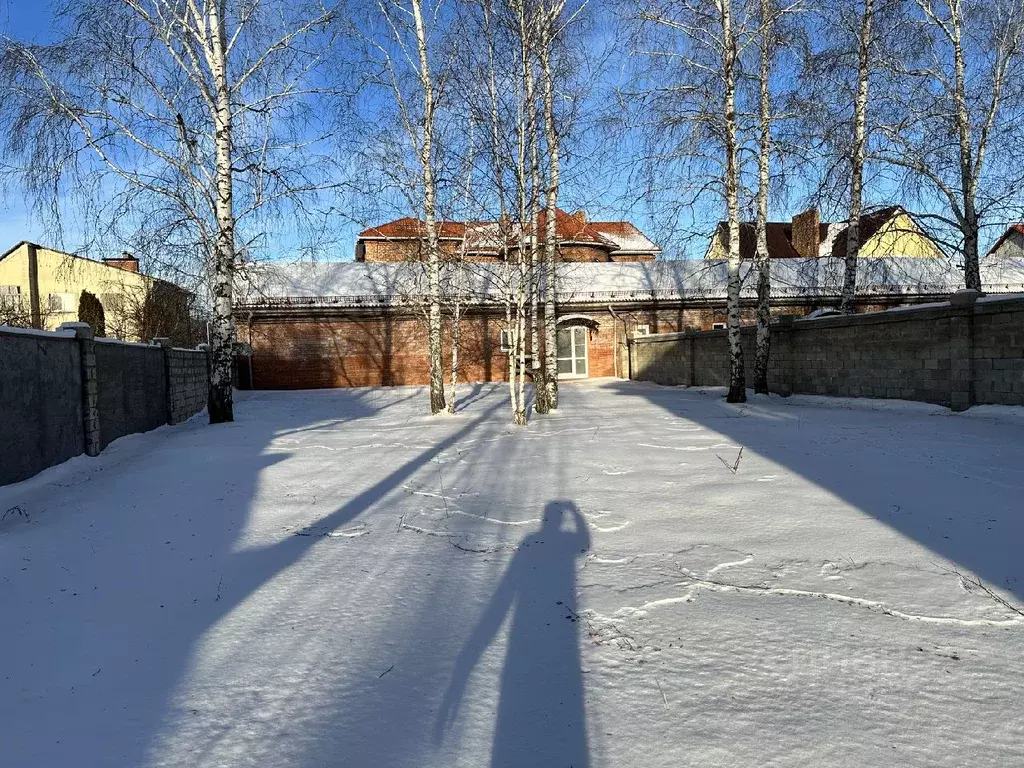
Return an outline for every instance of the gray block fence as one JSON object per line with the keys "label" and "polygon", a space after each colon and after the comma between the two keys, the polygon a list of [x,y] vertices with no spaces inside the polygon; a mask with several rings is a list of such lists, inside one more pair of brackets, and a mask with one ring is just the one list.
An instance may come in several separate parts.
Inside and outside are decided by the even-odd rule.
{"label": "gray block fence", "polygon": [[[1024,405],[1024,296],[978,298],[974,291],[960,291],[944,303],[850,316],[831,316],[813,320],[784,318],[773,324],[768,382],[770,391],[786,395],[796,393],[849,397],[894,398],[941,404],[960,411],[976,404]],[[726,331],[658,334],[629,340],[629,370],[631,379],[674,385],[701,386],[728,386],[729,370]],[[748,386],[752,385],[755,331],[753,327],[741,330]]]}
{"label": "gray block fence", "polygon": [[148,345],[93,338],[91,327],[80,323],[66,323],[56,332],[0,328],[0,485],[26,479],[39,471],[81,454],[94,456],[119,437],[185,421],[205,408],[208,389],[208,356],[206,350],[173,349],[165,338]]}

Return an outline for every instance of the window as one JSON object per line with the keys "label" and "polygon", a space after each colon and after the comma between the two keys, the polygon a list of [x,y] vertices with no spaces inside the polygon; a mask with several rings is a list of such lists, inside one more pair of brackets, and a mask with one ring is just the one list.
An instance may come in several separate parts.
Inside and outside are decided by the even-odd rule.
{"label": "window", "polygon": [[637,337],[650,335],[650,329],[649,325],[637,325],[634,330],[634,336]]}
{"label": "window", "polygon": [[50,293],[48,299],[48,308],[50,312],[60,313],[65,312],[75,312],[75,304],[73,295],[69,293]]}
{"label": "window", "polygon": [[712,324],[712,330],[723,330],[727,329],[727,324],[723,322],[716,322]]}
{"label": "window", "polygon": [[559,377],[574,378],[586,377],[588,372],[587,343],[587,329],[579,326],[559,328],[556,335],[557,349],[557,370]]}
{"label": "window", "polygon": [[510,330],[502,330],[500,333],[500,351],[505,354],[511,354],[513,351],[513,345],[512,334]]}
{"label": "window", "polygon": [[14,285],[0,285],[0,308],[12,310],[21,310],[21,291],[20,286]]}

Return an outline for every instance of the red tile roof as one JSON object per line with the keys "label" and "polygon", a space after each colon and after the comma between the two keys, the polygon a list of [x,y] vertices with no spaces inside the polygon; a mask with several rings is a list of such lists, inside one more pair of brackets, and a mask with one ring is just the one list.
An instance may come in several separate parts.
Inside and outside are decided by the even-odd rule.
{"label": "red tile roof", "polygon": [[[425,237],[425,221],[408,217],[404,217],[375,227],[369,228],[359,233],[358,237],[362,239],[376,238],[393,239],[417,239]],[[461,222],[444,221],[438,223],[438,231],[439,237],[450,238],[461,238],[465,234],[467,223]]]}
{"label": "red tile roof", "polygon": [[[559,241],[592,244],[610,251],[623,250],[655,253],[661,250],[629,221],[610,221],[596,222],[588,221],[584,210],[570,214],[561,209],[556,209],[556,234]],[[400,219],[367,229],[359,234],[360,239],[387,239],[391,240],[420,239],[425,238],[425,222],[408,216]],[[497,222],[467,222],[445,221],[439,223],[439,237],[461,239],[474,231],[479,239],[493,228]],[[537,219],[542,238],[546,230],[546,213],[542,211]],[[533,227],[526,226],[528,231]],[[513,234],[513,245],[516,238]]]}
{"label": "red tile roof", "polygon": [[[769,257],[773,259],[799,258],[800,254],[795,249],[792,243],[792,222],[767,222],[767,236]],[[889,206],[861,215],[859,237],[862,244],[872,237],[888,222],[895,216],[903,211],[902,206]],[[830,227],[841,226],[844,228],[833,238],[831,253],[825,255],[836,257],[845,257],[846,251],[845,222],[831,223],[822,223],[819,228],[819,240],[823,245],[828,239]],[[756,249],[755,224],[751,222],[740,222],[740,256],[742,260],[754,260]],[[728,226],[726,222],[719,222],[716,232],[716,236],[724,251],[728,251]]]}
{"label": "red tile roof", "polygon": [[989,250],[986,255],[989,255],[995,252],[1008,238],[1014,234],[1019,234],[1024,237],[1024,223],[1015,223],[1010,225],[1007,229],[997,240]]}
{"label": "red tile roof", "polygon": [[[790,222],[766,222],[766,232],[769,257],[774,259],[787,258],[800,258],[790,239],[792,227]],[[740,256],[742,260],[753,260],[756,253],[756,231],[754,222],[740,222]],[[727,222],[719,222],[716,235],[722,247],[723,251],[728,252],[729,235]]]}

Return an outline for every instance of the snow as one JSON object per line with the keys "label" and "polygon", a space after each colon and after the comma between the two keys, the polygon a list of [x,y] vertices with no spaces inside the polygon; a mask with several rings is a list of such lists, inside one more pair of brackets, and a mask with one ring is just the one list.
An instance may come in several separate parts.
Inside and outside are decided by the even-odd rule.
{"label": "snow", "polygon": [[11,335],[35,336],[39,336],[53,339],[56,338],[75,339],[75,334],[73,330],[67,330],[45,331],[36,329],[26,328],[4,325],[0,325],[0,332]]}
{"label": "snow", "polygon": [[740,766],[1007,766],[1023,764],[1024,617],[1006,605],[1023,605],[1024,421],[994,406],[957,415],[928,404],[757,396],[745,405],[726,405],[719,390],[668,388],[605,379],[564,385],[559,412],[517,429],[508,424],[505,384],[466,387],[456,417],[430,418],[422,388],[244,394],[234,424],[209,427],[201,419],[116,441],[97,459],[81,457],[0,491],[0,722],[4,723],[0,764],[16,766]]}
{"label": "snow", "polygon": [[[425,278],[423,264],[411,262],[374,263],[354,262],[297,263],[293,264],[268,263],[252,267],[239,292],[241,305],[294,300],[369,306],[388,305],[403,296],[422,295]],[[723,299],[726,294],[728,267],[724,260],[670,260],[647,262],[595,263],[560,263],[555,290],[560,304],[613,299]],[[889,257],[858,260],[858,292],[863,295],[890,295],[949,294],[963,287],[962,270],[943,259]],[[844,260],[835,258],[779,259],[772,265],[773,295],[779,297],[838,296],[842,287]],[[507,287],[507,264],[472,263],[467,265],[466,291],[478,301],[499,301]],[[1024,290],[1024,268],[987,261],[982,274],[985,290],[993,294]],[[755,296],[752,265],[742,264],[743,296]]]}

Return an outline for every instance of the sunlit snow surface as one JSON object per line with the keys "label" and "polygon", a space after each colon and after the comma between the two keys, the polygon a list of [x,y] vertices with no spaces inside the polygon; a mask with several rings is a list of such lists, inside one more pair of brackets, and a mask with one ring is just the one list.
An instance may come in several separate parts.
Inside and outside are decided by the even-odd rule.
{"label": "sunlit snow surface", "polygon": [[465,388],[457,416],[426,417],[426,392],[417,388],[241,394],[234,424],[207,428],[202,419],[117,441],[98,459],[78,458],[0,493],[0,765],[21,766],[1011,766],[1024,765],[1024,618],[1012,606],[1024,606],[1024,417],[1011,409],[985,408],[958,415],[933,406],[792,397],[725,405],[720,392],[604,381],[563,386],[560,411],[521,428],[510,427],[505,385]]}

